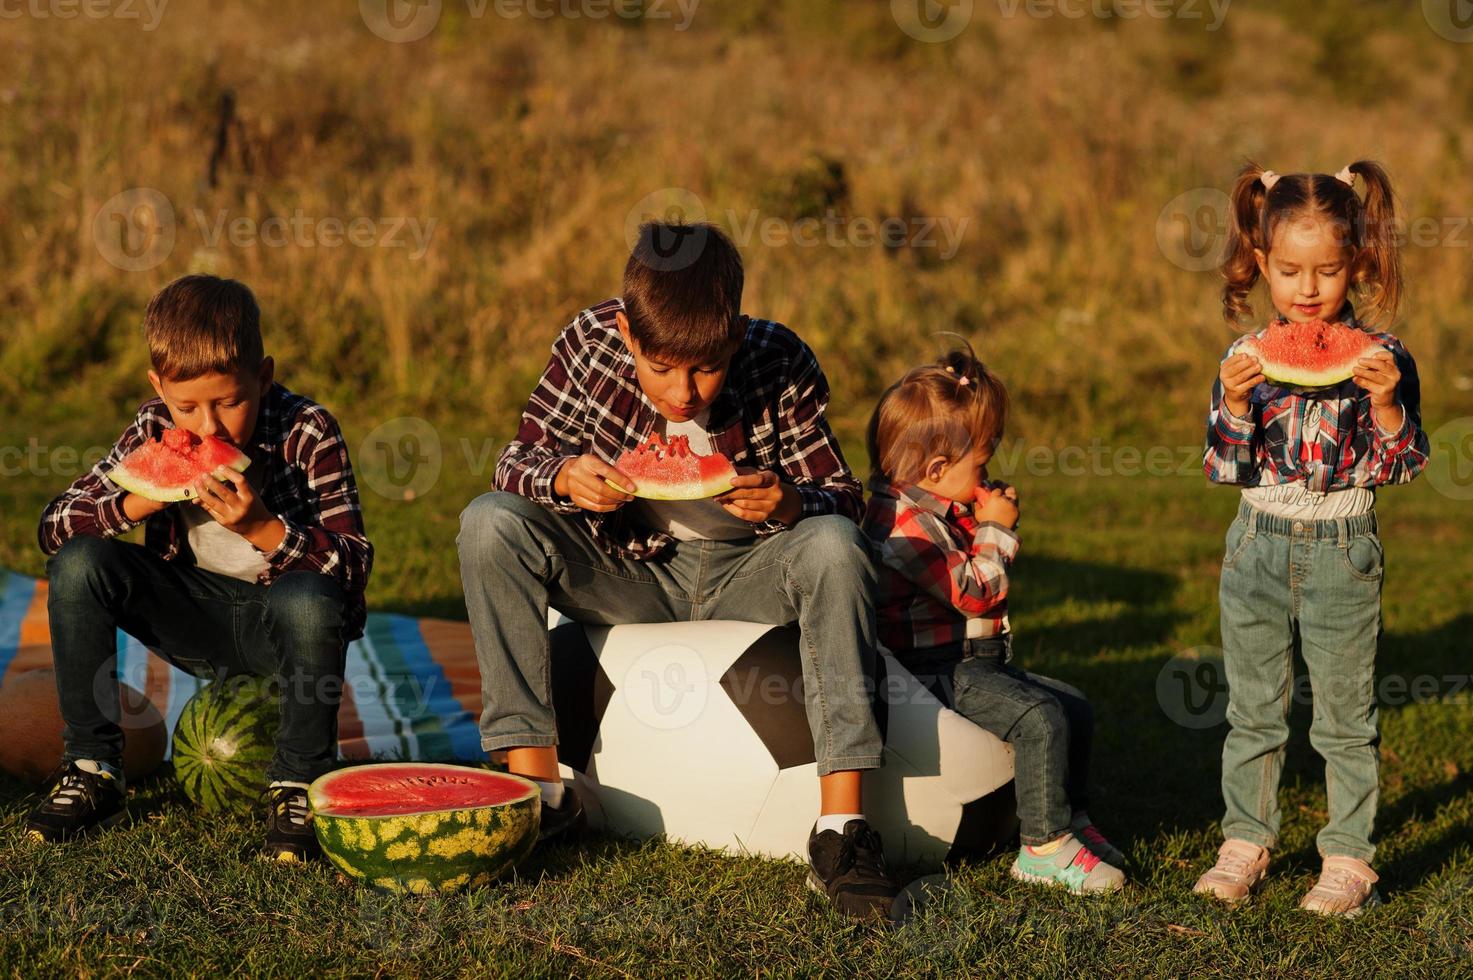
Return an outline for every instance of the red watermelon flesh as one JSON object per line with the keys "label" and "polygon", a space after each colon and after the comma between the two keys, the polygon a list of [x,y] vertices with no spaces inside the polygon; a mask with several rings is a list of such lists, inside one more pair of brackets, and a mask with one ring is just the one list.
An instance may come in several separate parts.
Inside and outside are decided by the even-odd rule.
{"label": "red watermelon flesh", "polygon": [[236,447],[213,436],[199,436],[178,428],[164,430],[160,439],[149,441],[123,458],[107,476],[113,483],[144,498],[161,502],[184,500],[195,496],[192,485],[199,475],[216,473],[221,467],[241,473],[249,466],[249,458]]}
{"label": "red watermelon flesh", "polygon": [[1299,387],[1323,387],[1337,384],[1351,377],[1359,360],[1386,350],[1365,332],[1341,323],[1330,324],[1320,320],[1301,323],[1275,322],[1243,343],[1239,351],[1252,354],[1259,359],[1263,375],[1272,381]]}
{"label": "red watermelon flesh", "polygon": [[676,436],[667,442],[657,433],[645,443],[621,456],[616,465],[619,470],[635,480],[637,488],[635,496],[656,500],[688,500],[709,498],[732,489],[732,480],[738,475],[732,463],[721,453],[702,455],[691,450],[688,436]]}
{"label": "red watermelon flesh", "polygon": [[437,764],[389,763],[353,767],[324,778],[314,787],[313,800],[317,813],[333,816],[396,816],[473,807],[496,806],[522,799],[528,795],[527,781],[492,771]]}

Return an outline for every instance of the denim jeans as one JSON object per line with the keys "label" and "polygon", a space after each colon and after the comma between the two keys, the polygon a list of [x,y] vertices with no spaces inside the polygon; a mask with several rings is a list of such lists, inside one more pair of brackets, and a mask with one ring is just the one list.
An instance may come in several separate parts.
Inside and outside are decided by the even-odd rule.
{"label": "denim jeans", "polygon": [[308,782],[332,768],[336,754],[337,714],[342,692],[346,650],[344,635],[345,595],[333,579],[315,572],[289,571],[267,587],[213,573],[179,561],[167,561],[138,544],[96,537],[76,537],[48,560],[48,612],[64,734],[65,758],[119,759],[123,743],[117,699],[116,629],[121,628],[183,670],[201,676],[253,675],[276,678],[282,693],[275,755],[267,773],[274,779]]}
{"label": "denim jeans", "polygon": [[1297,634],[1313,692],[1312,746],[1325,761],[1329,817],[1316,842],[1322,856],[1348,856],[1369,862],[1375,854],[1371,839],[1378,796],[1378,712],[1374,688],[1374,665],[1379,634],[1383,555],[1374,514],[1325,521],[1296,521],[1269,515],[1244,503],[1227,533],[1220,585],[1222,635],[1229,696],[1227,716],[1230,726],[1223,749],[1222,790],[1226,806],[1223,835],[1273,848],[1282,823],[1278,797],[1293,689],[1293,646]]}
{"label": "denim jeans", "polygon": [[877,641],[873,599],[876,577],[868,541],[854,522],[837,515],[808,517],[778,535],[741,541],[678,541],[653,560],[613,558],[597,547],[578,519],[560,515],[516,494],[493,491],[474,499],[461,515],[458,543],[463,585],[480,668],[484,709],[479,725],[485,750],[556,745],[547,618],[549,605],[580,623],[604,625],[706,620],[731,620],[799,627],[805,703],[819,774],[880,767],[883,747],[870,702]]}
{"label": "denim jeans", "polygon": [[1087,790],[1093,730],[1093,708],[1080,690],[1057,680],[1023,671],[1009,664],[1010,637],[995,637],[906,652],[898,659],[947,706],[1014,747],[1015,789],[1022,843],[1039,846],[1061,836],[1069,827],[1073,814],[1088,808]]}

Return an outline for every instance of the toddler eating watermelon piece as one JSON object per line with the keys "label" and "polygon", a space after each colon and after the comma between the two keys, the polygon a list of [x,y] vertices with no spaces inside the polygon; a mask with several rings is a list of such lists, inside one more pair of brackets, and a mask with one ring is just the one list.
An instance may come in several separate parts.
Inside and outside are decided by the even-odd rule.
{"label": "toddler eating watermelon piece", "polygon": [[810,885],[848,915],[887,915],[897,890],[883,861],[881,841],[865,820],[860,793],[862,771],[880,766],[882,747],[867,684],[877,659],[873,561],[858,524],[863,495],[826,420],[829,386],[810,348],[787,326],[742,315],[743,264],[734,244],[715,225],[646,224],[625,267],[622,296],[583,310],[555,340],[548,366],[529,399],[518,433],[497,462],[494,491],[478,497],[463,512],[458,540],[462,575],[483,684],[482,747],[506,752],[509,770],[543,786],[542,835],[548,837],[578,825],[582,811],[574,790],[561,782],[551,693],[547,615],[550,606],[581,622],[606,624],[727,619],[800,628],[805,701],[820,782],[822,810],[809,835]]}
{"label": "toddler eating watermelon piece", "polygon": [[[372,563],[346,444],[328,410],[274,382],[274,361],[263,353],[258,307],[250,289],[236,281],[196,274],[168,284],[148,305],[144,323],[152,367],[147,374],[157,396],[143,404],[106,459],[53,500],[43,511],[38,538],[48,558],[50,629],[64,731],[64,757],[27,821],[28,836],[39,841],[66,841],[126,818],[118,701],[93,692],[116,689],[116,630],[121,628],[182,669],[200,675],[255,674],[277,679],[281,700],[263,857],[298,862],[318,853],[307,815],[307,785],[333,765],[347,642],[361,634],[365,618],[364,590]],[[116,538],[139,524],[145,528],[142,546]]]}

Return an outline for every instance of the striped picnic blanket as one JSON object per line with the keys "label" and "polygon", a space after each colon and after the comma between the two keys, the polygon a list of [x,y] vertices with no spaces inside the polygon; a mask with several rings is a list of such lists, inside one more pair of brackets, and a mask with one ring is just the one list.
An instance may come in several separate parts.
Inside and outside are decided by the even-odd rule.
{"label": "striped picnic blanket", "polygon": [[[347,657],[345,693],[339,716],[339,753],[343,759],[388,758],[444,761],[485,759],[476,725],[481,706],[479,673],[468,623],[416,618],[399,614],[369,613],[364,636],[350,644]],[[52,666],[46,583],[0,568],[0,683],[11,674]],[[168,664],[121,630],[117,636],[120,678],[146,695],[165,717],[171,733],[187,701],[205,682]]]}

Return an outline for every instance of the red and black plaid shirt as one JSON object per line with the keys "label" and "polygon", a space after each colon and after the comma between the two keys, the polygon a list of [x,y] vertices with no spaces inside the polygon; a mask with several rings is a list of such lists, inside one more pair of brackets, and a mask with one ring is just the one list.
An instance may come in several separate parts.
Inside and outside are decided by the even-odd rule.
{"label": "red and black plaid shirt", "polygon": [[[494,487],[522,495],[558,513],[583,519],[596,543],[611,554],[642,560],[660,553],[673,539],[630,518],[622,509],[606,514],[587,512],[553,492],[555,475],[568,459],[591,453],[610,463],[652,436],[658,413],[638,384],[633,356],[617,329],[616,316],[623,302],[615,297],[581,312],[555,339],[550,360],[525,409],[517,436],[502,452],[495,471]],[[723,388],[711,406],[708,426],[715,447],[737,466],[771,470],[797,489],[802,502],[801,517],[838,513],[858,522],[863,510],[862,488],[851,474],[825,416],[830,389],[813,353],[789,328],[775,322],[748,318],[746,339],[732,358]],[[757,536],[768,536],[786,529],[782,522],[770,521],[752,525]]]}
{"label": "red and black plaid shirt", "polygon": [[[252,439],[243,449],[261,472],[261,500],[286,528],[283,540],[275,550],[261,554],[269,567],[258,582],[265,585],[289,570],[308,570],[333,577],[349,596],[349,639],[361,635],[365,613],[364,592],[372,565],[373,549],[365,534],[359,499],[346,445],[335,418],[323,407],[274,383],[262,402]],[[125,515],[122,502],[126,492],[105,476],[122,457],[175,425],[162,399],[154,398],[140,406],[136,419],[122,435],[106,458],[52,501],[43,512],[38,533],[41,550],[52,555],[69,539],[82,535],[112,537],[138,526]],[[166,508],[145,521],[145,546],[169,561],[189,553],[173,508]]]}
{"label": "red and black plaid shirt", "polygon": [[863,528],[879,551],[877,615],[880,642],[897,654],[1008,632],[1007,600],[1010,566],[1020,546],[1016,532],[994,522],[977,523],[970,510],[914,485],[874,481]]}

